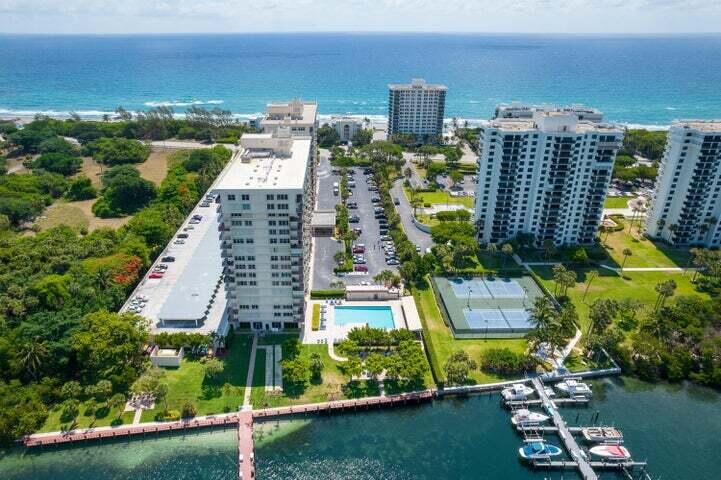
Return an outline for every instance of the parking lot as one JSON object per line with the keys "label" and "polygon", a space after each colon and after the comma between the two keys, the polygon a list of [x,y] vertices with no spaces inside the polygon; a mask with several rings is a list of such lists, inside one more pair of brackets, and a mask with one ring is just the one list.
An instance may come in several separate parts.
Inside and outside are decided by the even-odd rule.
{"label": "parking lot", "polygon": [[[334,255],[343,248],[341,242],[328,238],[319,237],[314,239],[315,245],[313,253],[313,289],[328,289],[334,281],[342,281],[347,284],[359,284],[363,282],[372,282],[372,277],[381,271],[387,269],[396,271],[397,267],[386,265],[385,258],[380,239],[380,234],[378,220],[374,218],[374,208],[370,198],[378,196],[377,192],[368,192],[368,177],[362,173],[363,169],[359,167],[351,169],[357,172],[353,177],[356,184],[355,188],[350,188],[351,195],[347,201],[357,203],[357,208],[349,210],[349,216],[357,215],[359,219],[358,223],[350,223],[350,229],[361,228],[361,234],[354,244],[362,244],[366,246],[364,256],[368,270],[367,274],[350,273],[339,276],[332,271],[336,265]],[[340,202],[340,196],[333,195],[333,183],[340,182],[340,176],[332,173],[327,150],[321,149],[320,164],[317,170],[318,180],[318,192],[316,202],[317,209],[334,209],[336,204]]]}
{"label": "parking lot", "polygon": [[357,187],[349,189],[352,193],[347,202],[357,202],[357,209],[349,209],[349,216],[355,215],[359,217],[359,222],[350,224],[350,229],[361,228],[361,234],[355,243],[365,245],[365,257],[368,268],[368,275],[349,275],[345,277],[346,284],[358,284],[364,281],[372,281],[372,277],[386,269],[397,271],[397,266],[387,265],[380,237],[379,221],[374,216],[374,206],[370,199],[379,196],[378,192],[369,192],[368,187],[368,181],[371,176],[363,174],[363,169],[358,166],[353,169],[356,173],[353,177]]}
{"label": "parking lot", "polygon": [[[314,241],[313,256],[313,268],[312,289],[329,289],[332,281],[340,279],[332,272],[335,266],[334,255],[342,249],[342,244],[333,238],[327,237],[315,237]],[[320,163],[317,168],[317,176],[318,190],[316,198],[316,210],[334,210],[336,205],[340,202],[340,197],[333,194],[333,182],[340,182],[340,176],[332,174],[328,150],[320,149]]]}

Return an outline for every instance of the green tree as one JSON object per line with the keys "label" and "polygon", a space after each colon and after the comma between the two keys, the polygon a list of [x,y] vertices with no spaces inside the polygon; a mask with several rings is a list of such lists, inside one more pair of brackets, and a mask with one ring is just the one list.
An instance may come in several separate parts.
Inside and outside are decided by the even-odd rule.
{"label": "green tree", "polygon": [[664,306],[666,300],[673,295],[677,287],[676,282],[672,279],[671,279],[658,283],[654,288],[658,295],[655,305],[654,310],[658,310]]}
{"label": "green tree", "polygon": [[68,381],[62,386],[61,391],[61,396],[65,399],[78,399],[81,395],[83,390],[79,382],[75,381]]}
{"label": "green tree", "polygon": [[72,348],[77,357],[79,369],[85,379],[93,381],[107,379],[120,386],[130,384],[136,377],[143,365],[142,347],[147,340],[147,333],[144,322],[140,317],[130,314],[111,313],[104,311],[98,311],[87,315],[82,319],[78,328],[71,336]]}
{"label": "green tree", "polygon": [[225,367],[222,361],[216,358],[213,358],[206,361],[203,366],[204,373],[206,377],[212,380],[216,378],[223,372]]}
{"label": "green tree", "polygon": [[330,148],[339,144],[341,139],[339,135],[333,127],[327,124],[326,124],[318,128],[317,133],[317,138],[319,147],[324,148]]}
{"label": "green tree", "polygon": [[374,352],[369,355],[365,361],[365,366],[368,373],[373,379],[377,379],[378,376],[381,375],[385,368],[386,364],[386,360],[383,356],[378,353]]}
{"label": "green tree", "polygon": [[588,334],[589,336],[595,331],[602,333],[611,325],[618,312],[618,305],[615,300],[604,298],[599,298],[592,303],[589,310],[589,319],[590,321]]}
{"label": "green tree", "polygon": [[82,160],[75,156],[65,153],[54,152],[52,153],[45,153],[38,157],[33,161],[32,166],[35,169],[41,169],[67,176],[75,174],[80,168],[82,164]]}
{"label": "green tree", "polygon": [[108,399],[108,407],[112,409],[118,409],[118,414],[116,418],[118,419],[122,416],[124,409],[123,408],[127,401],[125,395],[121,393],[117,393]]}
{"label": "green tree", "polygon": [[629,248],[625,248],[622,253],[623,253],[623,259],[620,271],[622,275],[626,263],[629,257],[630,257],[634,254],[633,253]]}
{"label": "green tree", "polygon": [[586,273],[586,285],[582,299],[582,301],[585,301],[587,294],[592,282],[599,276],[599,272],[596,270],[591,270]]}
{"label": "green tree", "polygon": [[142,163],[147,159],[150,153],[150,147],[136,140],[117,138],[101,138],[93,141],[87,144],[84,149],[86,154],[91,156],[97,161],[106,165],[110,166],[133,163]]}
{"label": "green tree", "polygon": [[196,416],[197,414],[197,408],[194,403],[190,402],[191,401],[186,401],[183,405],[181,411],[181,418],[192,418]]}
{"label": "green tree", "polygon": [[38,375],[42,368],[50,359],[50,351],[46,342],[37,338],[36,339],[26,341],[20,344],[17,351],[17,356],[20,364],[26,373],[30,375],[34,380],[38,380]]}
{"label": "green tree", "polygon": [[318,383],[322,382],[322,372],[325,366],[322,359],[320,354],[316,352],[312,352],[310,356],[310,363],[311,379]]}
{"label": "green tree", "polygon": [[465,384],[471,371],[477,368],[476,362],[470,357],[466,351],[462,350],[457,350],[452,353],[447,360],[444,366],[444,371],[446,379],[446,383],[449,385],[460,385]]}
{"label": "green tree", "polygon": [[76,201],[91,199],[97,197],[97,190],[93,187],[90,179],[84,176],[80,176],[72,180],[66,193],[66,196],[69,200]]}
{"label": "green tree", "polygon": [[356,356],[352,356],[348,358],[348,360],[340,365],[343,371],[349,378],[349,382],[353,381],[355,377],[359,377],[362,372],[362,365],[360,360]]}
{"label": "green tree", "polygon": [[546,296],[536,297],[532,307],[529,311],[530,318],[529,320],[537,330],[546,330],[557,321],[557,313],[550,300]]}
{"label": "green tree", "polygon": [[373,129],[361,129],[354,134],[352,138],[352,143],[354,147],[362,147],[367,145],[371,143],[373,136]]}

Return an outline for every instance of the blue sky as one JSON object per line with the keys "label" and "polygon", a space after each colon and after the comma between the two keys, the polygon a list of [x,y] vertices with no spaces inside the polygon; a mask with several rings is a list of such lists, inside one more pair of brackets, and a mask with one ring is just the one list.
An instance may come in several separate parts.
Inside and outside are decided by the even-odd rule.
{"label": "blue sky", "polygon": [[721,0],[251,0],[0,0],[0,33],[145,33],[206,32],[381,31],[587,33],[704,33],[721,31]]}

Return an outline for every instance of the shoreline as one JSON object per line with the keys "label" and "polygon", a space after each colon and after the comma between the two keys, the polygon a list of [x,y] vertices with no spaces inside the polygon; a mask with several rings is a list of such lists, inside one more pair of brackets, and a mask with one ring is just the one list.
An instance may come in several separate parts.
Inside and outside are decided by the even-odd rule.
{"label": "shoreline", "polygon": [[[14,121],[22,125],[32,122],[36,115],[43,115],[54,119],[65,120],[71,118],[71,113],[75,113],[83,120],[102,120],[104,115],[115,116],[115,111],[92,110],[60,111],[51,109],[29,110],[16,110],[0,108],[0,120]],[[387,120],[387,115],[355,113],[328,112],[318,114],[318,120],[320,125],[329,121],[334,117],[344,117],[360,119],[368,119],[374,127],[386,126]],[[628,129],[642,129],[652,131],[664,131],[669,129],[670,124],[648,124],[636,122],[627,122],[610,120],[605,123],[617,124]],[[490,120],[490,118],[466,118],[458,116],[458,117],[444,117],[444,125],[450,125],[455,118],[459,125],[467,121],[470,127],[477,127]],[[248,121],[262,116],[262,112],[244,113],[232,112],[232,118],[243,121]],[[175,112],[173,117],[181,119],[185,117],[185,112]],[[145,112],[142,110],[128,111],[134,114]],[[212,107],[218,107],[218,104],[213,104]],[[118,121],[112,117],[110,121]]]}

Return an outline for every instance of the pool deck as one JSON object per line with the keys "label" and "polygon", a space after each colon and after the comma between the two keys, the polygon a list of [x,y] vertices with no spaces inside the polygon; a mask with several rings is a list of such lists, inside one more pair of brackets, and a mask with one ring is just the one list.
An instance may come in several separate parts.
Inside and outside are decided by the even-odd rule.
{"label": "pool deck", "polygon": [[[363,326],[361,323],[357,324],[336,325],[334,306],[351,307],[390,307],[393,315],[394,324],[396,329],[403,328],[407,328],[404,317],[401,300],[375,301],[350,301],[342,300],[342,303],[338,305],[327,304],[325,300],[310,300],[306,309],[306,317],[302,339],[302,343],[309,344],[331,343],[334,341],[340,341],[346,338],[350,330],[354,327]],[[312,304],[326,305],[326,330],[312,331]]]}

